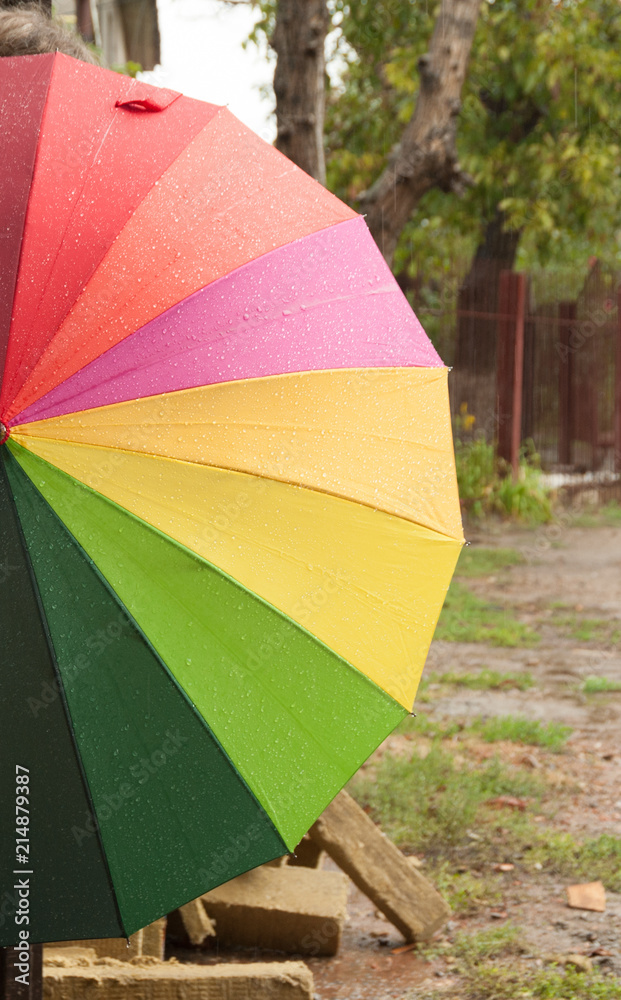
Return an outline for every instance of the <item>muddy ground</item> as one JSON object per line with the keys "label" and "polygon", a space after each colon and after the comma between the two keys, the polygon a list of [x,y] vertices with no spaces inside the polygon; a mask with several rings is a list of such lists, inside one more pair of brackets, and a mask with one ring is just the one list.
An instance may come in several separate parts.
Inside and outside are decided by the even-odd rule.
{"label": "muddy ground", "polygon": [[[526,561],[491,576],[464,581],[473,592],[495,604],[514,608],[520,620],[536,628],[541,640],[531,648],[498,648],[485,644],[433,642],[426,669],[427,673],[475,672],[484,667],[504,673],[530,672],[536,684],[530,689],[472,690],[465,688],[429,690],[419,709],[434,719],[455,718],[467,722],[479,717],[511,715],[566,724],[573,731],[562,754],[552,755],[538,748],[512,744],[489,747],[489,753],[501,753],[507,760],[524,761],[570,790],[554,818],[554,829],[571,831],[576,837],[595,837],[604,832],[621,837],[621,692],[586,695],[579,690],[585,678],[595,675],[621,683],[621,644],[601,638],[577,639],[570,628],[561,631],[553,622],[562,604],[564,617],[621,623],[621,525],[578,527],[576,517],[569,517],[548,528],[516,531],[498,527],[468,532],[471,544],[518,549]],[[593,963],[621,978],[621,897],[608,892],[605,914],[569,909],[566,900],[567,879],[536,871],[522,871],[519,864],[504,876],[502,900],[451,920],[439,937],[449,954],[424,957],[416,950],[392,954],[404,941],[352,885],[344,944],[336,959],[310,959],[317,999],[324,1000],[387,1000],[399,997],[460,996],[460,978],[451,963],[450,945],[456,933],[511,923],[521,928],[522,960],[540,969],[551,955],[591,954]],[[377,753],[399,752],[402,735],[391,736]],[[267,956],[239,952],[234,959],[245,961]]]}

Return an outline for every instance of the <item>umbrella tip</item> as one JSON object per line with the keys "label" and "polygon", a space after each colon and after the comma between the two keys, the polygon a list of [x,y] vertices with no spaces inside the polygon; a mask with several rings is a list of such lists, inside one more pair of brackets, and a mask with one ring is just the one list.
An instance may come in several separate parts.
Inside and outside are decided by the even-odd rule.
{"label": "umbrella tip", "polygon": [[0,420],[0,445],[4,444],[7,439],[8,439],[10,432],[9,428],[5,425],[3,421]]}

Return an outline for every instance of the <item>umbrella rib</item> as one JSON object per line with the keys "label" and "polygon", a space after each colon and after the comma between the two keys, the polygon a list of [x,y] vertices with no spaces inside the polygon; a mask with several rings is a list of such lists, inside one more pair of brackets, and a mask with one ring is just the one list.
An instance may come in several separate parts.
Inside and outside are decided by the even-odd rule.
{"label": "umbrella rib", "polygon": [[12,493],[9,488],[8,495],[14,510],[16,523],[33,592],[39,611],[40,619],[48,648],[69,733],[87,802],[94,820],[95,834],[97,838],[119,925],[123,936],[128,937],[120,909],[106,854],[100,832],[99,823],[90,788],[79,749],[76,740],[61,673],[59,669],[55,649],[41,597],[38,584]]}
{"label": "umbrella rib", "polygon": [[[63,248],[66,235],[76,213],[78,204],[82,196],[88,180],[91,168],[95,163],[103,145],[113,125],[118,114],[118,109],[115,108],[113,115],[97,150],[85,172],[80,190],[74,201],[73,207],[67,219],[62,235],[52,262],[48,272],[48,277],[53,273]],[[40,304],[46,291],[47,284],[43,284],[40,290],[37,302],[37,308]],[[17,392],[21,387],[19,385]]]}
{"label": "umbrella rib", "polygon": [[210,462],[199,462],[189,458],[178,458],[162,455],[156,452],[127,448],[121,448],[111,445],[78,441],[57,437],[52,438],[40,437],[33,434],[28,434],[15,439],[30,452],[28,441],[54,442],[69,445],[73,447],[94,447],[110,453],[132,454],[143,455],[157,459],[164,458],[193,465],[202,465],[225,472],[234,472],[264,480],[280,482],[299,488],[350,501],[368,507],[373,510],[380,510],[421,527],[431,530],[444,537],[463,542],[462,536],[452,534],[438,525],[426,524],[402,512],[398,513],[383,506],[378,506],[366,500],[357,498],[352,501],[352,497],[336,490],[331,490],[321,486],[301,483],[293,479],[270,474],[258,474],[239,467],[222,465]]}
{"label": "umbrella rib", "polygon": [[[315,643],[326,649],[350,670],[363,679],[366,684],[381,692],[382,696],[397,704],[393,696],[382,689],[377,683],[344,657],[333,650],[323,641],[302,625],[218,566],[163,531],[86,484],[76,480],[81,488],[100,496],[103,501],[122,511],[128,517],[141,523],[146,529],[166,539],[169,544],[187,553],[194,561],[208,565],[217,575],[227,579],[237,588],[249,596],[258,603],[267,607],[280,618],[307,635]],[[323,745],[299,717],[298,723],[312,743],[323,752]],[[185,611],[190,611],[186,607],[179,592],[168,594],[167,600],[174,603]],[[229,650],[216,631],[210,628],[209,632],[225,652],[230,655]],[[258,797],[253,785],[240,768],[242,776],[255,797]],[[282,708],[288,716],[289,710],[284,700],[272,693]],[[221,743],[224,751],[228,754],[225,743]],[[141,622],[136,618],[137,623],[142,630]],[[220,743],[218,735],[214,730],[216,737]],[[208,726],[210,720],[205,720]],[[133,615],[130,607],[129,612]]]}
{"label": "umbrella rib", "polygon": [[[78,209],[78,205],[88,181],[91,168],[95,165],[102,148],[120,113],[120,109],[116,108],[114,113],[97,150],[92,158],[91,162],[84,175],[83,182],[66,225],[59,245],[49,272],[50,275],[55,268],[64,244],[66,233]],[[35,371],[39,368],[40,363],[47,355],[59,331],[81,297],[82,291],[74,302],[69,305],[53,334],[24,380],[12,393],[11,402],[21,392],[25,385],[29,384]],[[101,258],[92,273],[88,276],[85,287],[108,256],[120,233],[118,233]],[[187,144],[163,171],[162,176],[169,171],[178,160],[185,154],[187,149]],[[208,129],[223,109],[219,108],[215,115],[200,129],[197,135]],[[39,298],[39,304],[43,297],[45,289],[42,289]],[[139,204],[143,203],[149,192],[147,192]],[[126,301],[133,301],[135,295]],[[123,232],[124,226],[119,232]],[[172,306],[180,304],[176,302]],[[166,269],[172,265],[168,264]],[[98,330],[102,329],[101,325]]]}
{"label": "umbrella rib", "polygon": [[[214,348],[220,348],[228,342],[234,340],[244,333],[255,328],[261,328],[274,317],[262,316],[254,321],[241,323],[230,329],[223,329],[213,336],[207,343]],[[347,296],[343,295],[327,297],[313,302],[309,305],[305,305],[305,311],[308,316],[315,309],[338,302],[344,302],[357,299],[360,295],[352,294]],[[98,388],[109,385],[135,372],[135,368],[125,368],[98,380]],[[167,356],[164,352],[161,358],[156,355],[146,364],[141,365],[140,371],[145,373],[153,369],[157,370],[163,360],[167,361]],[[196,353],[197,345],[193,343],[176,352],[176,359]],[[88,364],[95,364],[119,347],[126,341],[121,341],[109,348]],[[387,295],[394,294],[394,289],[385,287],[366,292],[369,296]],[[331,371],[331,368],[308,369],[300,368],[290,372],[284,372],[276,374],[303,374],[313,371]],[[182,299],[165,311],[171,311],[178,308],[187,300]],[[197,291],[200,292],[223,279],[217,279]],[[185,391],[196,387],[190,385],[174,391]],[[132,334],[127,339],[142,332],[144,325]],[[385,346],[386,342],[382,340],[374,340],[375,344]],[[82,393],[78,393],[75,397],[67,397],[74,401],[78,399]],[[404,367],[425,367],[418,364],[412,364]],[[46,397],[47,393],[36,401],[43,402]],[[61,381],[51,392],[63,385]],[[158,319],[166,313],[162,313],[153,318]],[[217,381],[209,384],[219,385],[223,383]],[[20,414],[16,414],[13,422],[15,423]],[[256,377],[263,378],[268,376],[261,375]],[[299,308],[291,312],[300,312]],[[117,400],[121,403],[127,400]]]}

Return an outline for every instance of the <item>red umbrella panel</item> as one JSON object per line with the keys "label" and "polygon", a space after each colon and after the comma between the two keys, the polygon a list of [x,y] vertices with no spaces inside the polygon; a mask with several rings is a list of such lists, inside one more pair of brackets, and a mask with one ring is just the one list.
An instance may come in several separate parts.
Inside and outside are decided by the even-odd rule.
{"label": "red umbrella panel", "polygon": [[[237,874],[293,849],[309,826],[379,743],[410,711],[435,625],[462,542],[447,393],[447,372],[374,244],[363,220],[226,111],[56,54],[0,60],[0,206],[4,238],[0,242],[0,478],[3,682],[0,868],[6,889],[0,922],[0,944],[14,944],[26,908],[31,941],[125,935]],[[19,872],[29,885],[26,904],[14,894]]]}

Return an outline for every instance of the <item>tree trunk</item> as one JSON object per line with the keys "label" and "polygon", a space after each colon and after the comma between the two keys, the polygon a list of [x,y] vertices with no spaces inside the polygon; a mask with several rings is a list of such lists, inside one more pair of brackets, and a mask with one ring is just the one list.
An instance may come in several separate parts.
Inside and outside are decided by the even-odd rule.
{"label": "tree trunk", "polygon": [[496,355],[498,292],[499,275],[502,270],[512,270],[514,266],[521,230],[504,230],[505,216],[498,207],[493,216],[487,223],[482,240],[477,249],[470,268],[458,294],[458,317],[455,365],[459,370],[485,374],[495,371]]}
{"label": "tree trunk", "polygon": [[461,94],[480,7],[480,0],[443,0],[427,54],[419,59],[420,87],[415,109],[398,146],[381,176],[361,199],[363,210],[367,211],[367,223],[387,262],[391,264],[399,237],[421,197],[432,187],[461,192],[469,181],[459,165],[455,143],[457,119],[461,106]]}
{"label": "tree trunk", "polygon": [[275,31],[271,43],[277,54],[277,64],[274,77],[274,88],[276,99],[277,132],[276,147],[315,179],[325,185],[325,164],[323,140],[325,105],[325,61],[324,44],[330,21],[326,0],[278,0]]}

